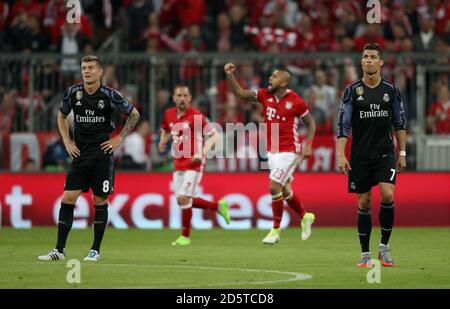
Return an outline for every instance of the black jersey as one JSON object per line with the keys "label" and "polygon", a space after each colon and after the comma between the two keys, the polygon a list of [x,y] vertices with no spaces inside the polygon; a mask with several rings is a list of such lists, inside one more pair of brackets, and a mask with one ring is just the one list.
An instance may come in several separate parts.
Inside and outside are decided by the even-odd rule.
{"label": "black jersey", "polygon": [[101,151],[99,144],[109,139],[109,135],[114,129],[114,124],[111,119],[111,115],[116,109],[125,115],[129,115],[133,109],[133,105],[127,100],[118,91],[102,85],[94,94],[90,95],[86,92],[82,84],[78,84],[67,88],[60,106],[60,112],[67,116],[72,110],[74,114],[74,140],[77,147],[82,152],[86,153],[86,150]]}
{"label": "black jersey", "polygon": [[341,102],[338,120],[337,137],[348,137],[352,128],[351,163],[369,163],[388,155],[394,156],[394,145],[392,137],[392,126],[397,130],[405,130],[406,126],[406,119],[405,112],[400,92],[396,86],[382,78],[379,85],[374,88],[369,87],[359,80],[346,87]]}

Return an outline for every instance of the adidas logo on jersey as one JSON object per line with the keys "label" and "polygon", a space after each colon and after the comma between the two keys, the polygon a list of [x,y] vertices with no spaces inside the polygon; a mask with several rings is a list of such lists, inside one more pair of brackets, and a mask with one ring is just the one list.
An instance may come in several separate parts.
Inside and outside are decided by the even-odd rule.
{"label": "adidas logo on jersey", "polygon": [[81,106],[82,105],[80,101],[77,101],[75,105],[77,106]]}
{"label": "adidas logo on jersey", "polygon": [[357,99],[357,101],[360,101],[365,99],[361,96],[360,95]]}

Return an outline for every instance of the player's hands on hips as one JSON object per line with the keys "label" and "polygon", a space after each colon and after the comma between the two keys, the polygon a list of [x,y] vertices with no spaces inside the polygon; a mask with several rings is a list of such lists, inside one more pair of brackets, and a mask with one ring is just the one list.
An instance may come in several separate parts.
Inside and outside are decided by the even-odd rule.
{"label": "player's hands on hips", "polygon": [[201,163],[202,159],[197,157],[193,157],[195,158],[192,158],[192,163],[194,164]]}
{"label": "player's hands on hips", "polygon": [[226,65],[225,63],[224,70],[226,74],[231,74],[233,73],[235,69],[235,65],[232,63],[227,63]]}
{"label": "player's hands on hips", "polygon": [[399,173],[405,170],[407,165],[406,162],[406,157],[404,156],[399,156],[397,163],[397,172]]}
{"label": "player's hands on hips", "polygon": [[301,157],[301,159],[302,161],[306,159],[312,155],[312,146],[309,144],[304,143],[302,146]]}
{"label": "player's hands on hips", "polygon": [[338,167],[341,172],[345,175],[348,175],[348,172],[351,168],[349,163],[345,156],[338,156]]}
{"label": "player's hands on hips", "polygon": [[113,138],[106,141],[101,144],[101,148],[104,152],[106,154],[111,154],[115,150],[123,143],[123,139],[122,136],[118,135]]}
{"label": "player's hands on hips", "polygon": [[64,142],[64,143],[66,150],[70,157],[72,159],[80,156],[80,150],[78,149],[73,141],[66,142]]}

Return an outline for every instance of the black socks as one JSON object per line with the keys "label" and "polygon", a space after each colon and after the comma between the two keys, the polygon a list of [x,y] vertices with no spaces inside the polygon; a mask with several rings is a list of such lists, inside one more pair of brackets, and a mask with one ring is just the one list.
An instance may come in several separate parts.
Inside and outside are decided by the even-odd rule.
{"label": "black socks", "polygon": [[358,207],[358,221],[357,223],[359,236],[361,247],[362,252],[369,252],[369,245],[370,237],[372,226],[371,213],[371,209],[359,209]]}
{"label": "black socks", "polygon": [[381,244],[388,245],[389,240],[393,226],[394,220],[394,206],[393,202],[388,204],[382,203],[381,204],[379,217],[381,229]]}
{"label": "black socks", "polygon": [[96,205],[95,208],[94,229],[94,241],[91,249],[100,252],[100,247],[104,233],[105,230],[108,222],[108,204],[103,204],[105,205]]}
{"label": "black socks", "polygon": [[73,217],[74,209],[75,205],[71,204],[68,204],[61,202],[61,207],[59,212],[58,225],[58,234],[56,248],[62,254],[65,247],[67,238],[72,226],[73,222]]}

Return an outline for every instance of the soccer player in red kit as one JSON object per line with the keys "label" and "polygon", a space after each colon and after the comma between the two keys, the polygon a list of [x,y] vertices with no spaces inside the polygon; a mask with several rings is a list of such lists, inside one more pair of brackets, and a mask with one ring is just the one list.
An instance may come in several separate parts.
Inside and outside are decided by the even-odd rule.
{"label": "soccer player in red kit", "polygon": [[[228,211],[228,204],[224,199],[217,202],[212,202],[196,197],[196,190],[201,180],[206,160],[206,154],[207,144],[212,147],[208,140],[204,145],[203,141],[203,132],[207,123],[206,118],[201,112],[190,106],[192,98],[189,88],[184,85],[177,85],[174,89],[173,100],[176,106],[167,110],[164,115],[161,127],[161,134],[159,146],[159,151],[164,152],[167,148],[167,144],[172,138],[172,153],[174,157],[174,164],[175,170],[173,174],[173,178],[176,196],[178,204],[182,210],[182,235],[171,244],[185,246],[191,244],[190,233],[192,213],[192,207],[217,211],[225,220],[228,225],[230,222],[230,217]],[[210,136],[209,139],[214,139],[216,132],[212,129],[204,134]]]}
{"label": "soccer player in red kit", "polygon": [[[238,97],[242,99],[260,102],[264,108],[264,121],[267,126],[266,139],[268,154],[268,162],[270,170],[270,192],[272,197],[273,227],[269,233],[262,241],[266,244],[274,244],[280,240],[280,224],[283,212],[283,199],[301,218],[302,240],[308,239],[311,234],[311,226],[315,219],[315,214],[306,212],[301,202],[291,189],[291,183],[293,179],[293,173],[298,164],[312,154],[312,144],[316,128],[315,121],[309,113],[304,101],[298,94],[287,88],[292,74],[285,68],[277,68],[269,78],[269,87],[255,91],[243,90],[234,77],[235,64],[227,63],[224,68],[232,92]],[[307,134],[302,146],[299,142],[298,130],[300,118],[307,127]],[[278,132],[278,139],[274,138]]]}

